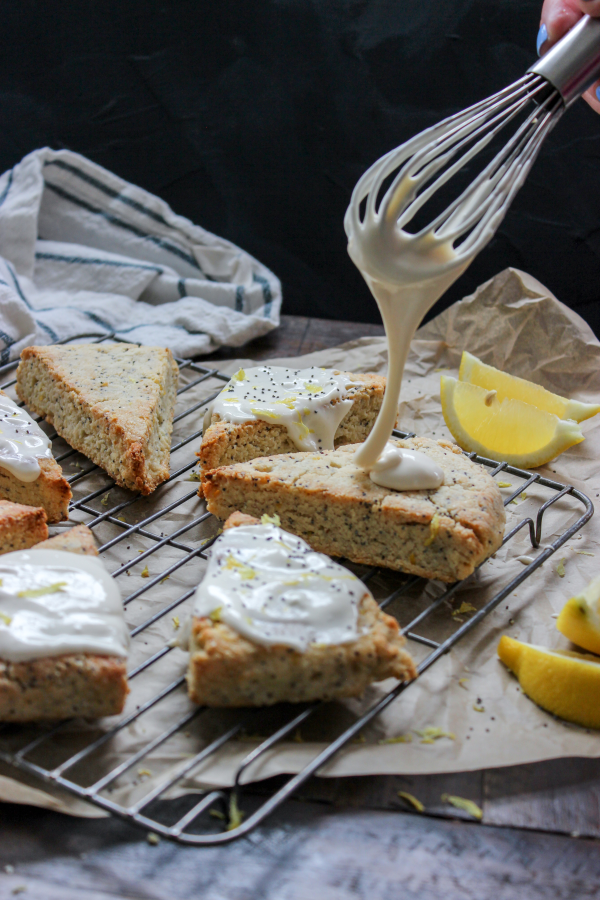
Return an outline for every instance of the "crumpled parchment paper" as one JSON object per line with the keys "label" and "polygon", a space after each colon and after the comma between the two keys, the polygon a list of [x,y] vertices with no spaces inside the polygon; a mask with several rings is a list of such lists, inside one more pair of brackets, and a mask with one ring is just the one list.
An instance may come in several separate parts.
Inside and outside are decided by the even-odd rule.
{"label": "crumpled parchment paper", "polygon": [[[364,730],[359,740],[343,749],[320,775],[417,774],[450,772],[526,763],[564,756],[600,757],[600,734],[556,720],[528,700],[496,656],[496,647],[502,633],[551,648],[569,646],[555,628],[555,618],[567,598],[580,591],[600,571],[600,520],[595,518]],[[596,401],[600,395],[600,344],[586,323],[531,276],[509,268],[421,328],[413,342],[405,374],[400,409],[400,428],[436,438],[450,438],[440,410],[440,371],[456,374],[463,348],[501,369],[538,382],[553,391],[582,400]],[[298,772],[328,742],[394,685],[391,680],[371,687],[362,699],[325,705],[292,738],[274,747],[246,772],[245,780],[263,779],[276,774]],[[209,711],[202,713],[115,784],[109,797],[127,805],[179,770],[198,751],[240,717],[237,711]],[[479,609],[499,588],[524,569],[522,556],[536,557],[526,529],[499,551],[430,622],[421,633],[441,639],[469,616],[463,604]],[[124,730],[74,774],[86,784],[131,755],[192,708],[181,686]],[[187,775],[170,797],[209,784],[230,785],[240,761],[259,740],[283,723],[281,709],[242,713],[247,720],[243,737],[230,742]],[[594,501],[600,494],[600,415],[582,424],[585,440],[539,471],[546,476],[578,487]],[[354,371],[386,372],[387,354],[384,338],[363,338],[339,347],[293,359],[294,366],[323,365]],[[101,811],[56,792],[48,793],[2,764],[1,800],[49,806],[76,815],[102,815]],[[200,558],[173,573],[168,580],[129,604],[128,619],[134,626],[197,583],[205,565]],[[134,681],[128,711],[185,672],[186,654],[178,648]],[[161,648],[179,630],[171,614],[145,629],[133,643],[131,667]],[[545,547],[580,516],[584,507],[567,497],[546,511],[541,547]],[[387,608],[404,623],[442,590],[433,581]],[[533,486],[507,508],[507,529],[525,515],[533,515],[552,492]],[[203,512],[203,503],[193,496],[158,526],[170,534]],[[149,546],[139,535],[103,554],[110,570]],[[195,487],[183,477],[156,497],[138,502],[144,515]],[[80,746],[81,730],[97,732],[99,725],[78,723],[68,726],[55,752],[57,760]],[[167,545],[161,552],[161,567],[154,556],[147,561],[151,577],[182,557],[181,551]],[[216,521],[209,519],[181,538],[192,544],[215,532]],[[182,410],[220,385],[210,381],[183,394]],[[125,592],[141,587],[141,564],[119,582]],[[369,584],[377,597],[385,596],[395,579],[388,575]],[[183,436],[200,427],[199,413],[180,422],[176,434]],[[190,459],[197,446],[192,442],[172,460],[172,470]],[[507,497],[519,487],[519,479],[500,475]],[[114,536],[114,526],[102,525],[96,532],[100,542]],[[227,373],[252,364],[250,360],[239,360],[223,364]],[[172,612],[182,622],[189,611],[190,599]],[[137,503],[124,513],[129,523],[141,518]],[[450,736],[432,738],[425,729],[435,727]],[[415,658],[422,659],[427,650],[411,643]],[[556,569],[563,559],[564,578]],[[110,506],[119,490],[111,490]],[[402,742],[384,743],[402,735]],[[269,362],[289,365],[288,359]],[[294,713],[287,708],[285,722]]]}

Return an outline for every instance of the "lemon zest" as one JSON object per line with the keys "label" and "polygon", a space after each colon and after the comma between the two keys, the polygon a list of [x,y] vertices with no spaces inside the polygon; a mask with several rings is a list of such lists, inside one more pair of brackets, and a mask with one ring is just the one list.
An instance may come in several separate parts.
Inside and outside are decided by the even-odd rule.
{"label": "lemon zest", "polygon": [[382,745],[402,743],[412,743],[412,736],[409,732],[408,734],[400,735],[379,740],[378,744]]}
{"label": "lemon zest", "polygon": [[304,386],[307,392],[314,394],[319,393],[323,391],[322,385],[306,382],[305,381]]}
{"label": "lemon zest", "polygon": [[433,543],[437,536],[439,531],[440,525],[440,515],[436,512],[433,516],[429,524],[429,537],[425,540],[424,545],[429,546]]}
{"label": "lemon zest", "polygon": [[482,820],[483,813],[480,807],[472,801],[462,797],[445,793],[441,795],[441,800],[452,805],[456,808],[460,809],[466,812],[474,818],[478,820]]}
{"label": "lemon zest", "polygon": [[485,712],[485,708],[486,707],[475,704],[473,704],[473,710],[479,713],[481,713]]}
{"label": "lemon zest", "polygon": [[261,517],[261,524],[265,525],[270,524],[280,528],[281,524],[280,517],[276,513],[272,516],[265,513]]}
{"label": "lemon zest", "polygon": [[455,618],[460,615],[473,613],[477,611],[476,607],[466,601],[463,601],[460,607],[452,611],[451,615]]}
{"label": "lemon zest", "polygon": [[150,575],[147,564],[142,571],[141,573],[141,577],[146,578],[148,578]]}
{"label": "lemon zest", "polygon": [[238,807],[236,794],[233,791],[230,795],[229,812],[229,819],[227,827],[227,831],[232,831],[240,826],[244,818],[244,814]]}
{"label": "lemon zest", "polygon": [[414,730],[417,735],[423,739],[420,743],[432,743],[436,740],[445,737],[455,741],[455,734],[445,731],[439,727],[429,726],[421,730]]}
{"label": "lemon zest", "polygon": [[237,373],[236,372],[231,379],[239,382],[243,382],[246,378],[246,375],[244,369],[240,368]]}
{"label": "lemon zest", "polygon": [[399,798],[403,800],[415,809],[417,812],[421,813],[425,810],[424,804],[420,801],[413,795],[407,792],[403,791],[398,791],[397,794]]}
{"label": "lemon zest", "polygon": [[62,581],[38,588],[25,590],[17,592],[17,597],[24,598],[34,598],[48,594],[53,594],[61,591],[67,585],[67,581]]}
{"label": "lemon zest", "polygon": [[500,488],[511,488],[512,486],[512,484],[507,482],[499,482],[501,481],[497,482],[497,486]]}
{"label": "lemon zest", "polygon": [[180,620],[178,616],[174,616],[172,618],[174,630],[178,630],[180,626]]}
{"label": "lemon zest", "polygon": [[256,572],[253,568],[238,560],[231,554],[229,554],[223,569],[230,570],[237,570],[241,578],[250,580],[256,577]]}
{"label": "lemon zest", "polygon": [[221,621],[221,616],[222,606],[219,606],[209,614],[208,618],[215,623]]}
{"label": "lemon zest", "polygon": [[564,578],[566,573],[565,571],[565,567],[564,565],[566,561],[567,560],[563,558],[558,564],[556,568],[556,571],[559,577]]}
{"label": "lemon zest", "polygon": [[0,619],[6,626],[10,626],[13,618],[1,612],[0,613]]}

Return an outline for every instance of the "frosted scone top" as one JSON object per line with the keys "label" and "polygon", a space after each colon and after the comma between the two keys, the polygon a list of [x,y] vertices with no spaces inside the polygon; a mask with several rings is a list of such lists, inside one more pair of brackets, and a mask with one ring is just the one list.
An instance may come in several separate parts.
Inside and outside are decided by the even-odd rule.
{"label": "frosted scone top", "polygon": [[347,392],[357,385],[346,374],[338,373],[334,370],[315,367],[296,369],[280,367],[262,366],[238,371],[215,400],[212,410],[222,420],[238,424],[258,419],[266,422],[285,426],[292,441],[299,450],[306,451],[333,449],[336,430],[353,403]]}
{"label": "frosted scone top", "polygon": [[302,539],[290,534],[273,524],[259,524],[230,528],[215,541],[205,576],[195,594],[193,616],[211,618],[213,622],[223,622],[239,634],[258,644],[267,645],[284,645],[303,651],[310,645],[335,645],[354,641],[359,637],[358,610],[360,600],[368,591],[357,577],[325,555],[312,550]]}
{"label": "frosted scone top", "polygon": [[21,481],[26,482],[33,482],[39,477],[40,471],[39,458],[52,458],[51,443],[48,437],[26,411],[20,408],[8,397],[0,392],[0,465]]}
{"label": "frosted scone top", "polygon": [[41,658],[80,653],[124,657],[128,655],[129,633],[125,622],[119,589],[98,558],[62,551],[33,549],[5,554],[0,558],[0,659],[15,662],[22,662]]}

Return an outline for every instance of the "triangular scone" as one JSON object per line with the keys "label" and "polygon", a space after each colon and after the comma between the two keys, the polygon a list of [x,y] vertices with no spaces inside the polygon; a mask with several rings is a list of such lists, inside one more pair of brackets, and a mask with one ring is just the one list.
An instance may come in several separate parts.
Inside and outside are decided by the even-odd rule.
{"label": "triangular scone", "polygon": [[259,516],[265,513],[279,515],[282,527],[302,537],[317,550],[364,564],[382,566],[448,582],[460,580],[471,574],[476,566],[497,550],[503,540],[505,514],[501,492],[483,467],[470,461],[458,447],[446,441],[415,438],[395,441],[400,446],[418,450],[430,456],[444,471],[445,483],[439,489],[398,492],[374,484],[366,473],[353,463],[357,445],[347,445],[336,450],[319,453],[299,453],[256,459],[250,462],[220,468],[207,473],[204,489],[210,511],[224,520],[236,510]]}
{"label": "triangular scone", "polygon": [[[229,588],[219,585],[217,602],[224,604],[208,614],[198,615],[196,595],[190,631],[190,660],[187,678],[190,697],[194,702],[211,707],[266,706],[281,702],[306,702],[360,696],[371,683],[390,678],[409,680],[417,675],[413,660],[404,648],[405,640],[395,619],[383,612],[360,580],[342,567],[310,551],[304,543],[271,524],[264,526],[257,519],[239,514],[231,515],[213,551],[226,561],[212,558],[205,578],[211,580],[222,570],[232,571]],[[275,618],[269,620],[275,628],[284,623],[307,628],[305,611],[301,611],[296,586],[311,578],[316,585],[321,577],[329,583],[332,596],[346,584],[351,592],[346,596],[353,604],[356,636],[349,640],[328,643],[310,642],[300,649],[280,641],[280,634],[265,644],[249,638],[225,622],[228,589],[242,597],[241,604],[249,616],[257,607],[248,596],[254,591],[260,604],[265,598],[264,587],[277,593]],[[280,567],[264,561],[276,544],[285,547]],[[240,543],[254,559],[251,568],[240,561]],[[227,530],[239,527],[240,542],[228,542]],[[326,596],[319,594],[322,624]],[[345,617],[348,608],[345,604],[338,614]],[[207,599],[204,594],[199,604],[206,606]],[[281,603],[286,603],[286,613],[281,612]]]}
{"label": "triangular scone", "polygon": [[0,554],[29,548],[48,538],[48,532],[46,514],[43,509],[4,500],[0,500]]}
{"label": "triangular scone", "polygon": [[[38,458],[39,474],[34,481],[23,481],[5,467],[0,464],[0,498],[13,502],[44,509],[49,523],[55,523],[68,519],[68,505],[72,495],[70,486],[62,474],[62,469],[53,457],[43,456]],[[4,392],[0,390],[0,395],[12,404],[12,402]],[[39,430],[39,426],[32,421],[31,428]],[[0,432],[3,425],[0,421]],[[16,408],[21,415],[22,410]]]}
{"label": "triangular scone", "polygon": [[[255,415],[242,422],[222,418],[216,410],[211,407],[210,414],[205,419],[205,426],[199,455],[201,475],[211,469],[274,454],[292,453],[305,448],[296,446],[286,426],[269,420],[272,412],[266,412],[263,419]],[[340,399],[349,401],[347,410],[334,432],[331,448],[364,441],[372,428],[382,404],[386,381],[385,377],[370,373],[355,374],[333,370],[317,370],[338,376],[345,376],[350,383]],[[273,383],[274,392],[278,389],[277,377],[286,372],[307,372],[311,370],[288,370],[277,367],[264,366],[259,369],[251,369],[244,372],[246,376],[255,371],[273,371],[276,377]],[[237,383],[235,375],[222,392],[218,400],[226,394],[233,384],[237,393],[243,390],[243,384]],[[269,398],[269,392],[258,391],[255,400],[259,410]],[[338,398],[327,404],[326,410],[333,408],[340,402]],[[318,395],[313,392],[309,399],[318,403]],[[296,397],[302,407],[302,397]],[[222,405],[224,411],[228,408]]]}
{"label": "triangular scone", "polygon": [[51,422],[60,436],[102,468],[121,486],[148,494],[169,477],[170,442],[178,376],[178,369],[169,349],[123,344],[108,346],[87,345],[27,347],[22,353],[17,373],[17,392],[30,408]]}

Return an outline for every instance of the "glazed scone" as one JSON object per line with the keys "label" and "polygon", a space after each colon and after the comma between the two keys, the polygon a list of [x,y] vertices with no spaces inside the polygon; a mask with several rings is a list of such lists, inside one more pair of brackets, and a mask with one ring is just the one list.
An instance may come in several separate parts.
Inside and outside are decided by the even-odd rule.
{"label": "glazed scone", "polygon": [[44,415],[66,441],[101,467],[121,486],[147,495],[169,477],[170,440],[178,377],[178,369],[169,349],[122,344],[107,346],[86,344],[67,346],[57,345],[27,348],[22,352],[17,374],[17,393],[35,413]]}
{"label": "glazed scone", "polygon": [[35,545],[35,549],[51,549],[86,555],[98,557],[98,552],[95,539],[92,531],[85,524],[80,524],[68,530],[61,534],[54,536]]}
{"label": "glazed scone", "polygon": [[[77,716],[95,718],[121,713],[128,693],[127,672],[128,633],[118,592],[99,560],[81,527],[72,530],[71,541],[79,547],[73,552],[63,552],[57,542],[68,535],[52,539],[30,551],[8,554],[0,563],[0,722],[28,722],[61,719]],[[68,580],[73,573],[75,578],[87,578],[75,600],[66,601],[61,594],[73,583]],[[93,606],[92,591],[106,586],[117,594]],[[57,624],[66,622],[69,615],[73,617],[63,636]],[[36,620],[34,639],[27,639],[32,620]],[[95,615],[86,631],[85,620],[91,611]],[[22,610],[27,613],[29,623],[20,617]]]}
{"label": "glazed scone", "polygon": [[[369,684],[391,677],[406,681],[416,677],[416,670],[395,619],[383,613],[362,582],[346,569],[312,550],[301,540],[270,523],[263,525],[253,517],[234,514],[225,525],[224,533],[215,544],[205,577],[196,594],[190,630],[188,684],[190,697],[196,703],[212,707],[266,706],[281,702],[306,702],[360,696]],[[318,612],[314,620],[301,601],[316,590]]]}
{"label": "glazed scone", "polygon": [[[56,523],[68,519],[68,505],[72,495],[69,484],[62,475],[62,470],[51,454],[51,444],[39,427],[24,410],[21,409],[0,389],[0,498],[34,507],[42,507],[45,511],[49,523]],[[22,446],[23,432],[30,443],[37,440],[40,444],[39,455],[34,450],[33,454],[37,462],[37,472],[30,472],[25,481],[21,472],[22,462],[18,457]],[[19,428],[10,427],[15,417]],[[12,443],[11,439],[20,438],[19,444]],[[6,434],[6,423],[13,434]],[[10,456],[8,461],[2,460],[5,455]],[[32,463],[31,459],[25,461]]]}
{"label": "glazed scone", "polygon": [[447,582],[462,580],[499,548],[504,534],[505,514],[502,497],[496,484],[483,467],[470,461],[457,446],[447,441],[414,438],[394,441],[398,446],[418,450],[426,454],[443,469],[445,483],[437,490],[393,491],[374,484],[366,473],[353,463],[356,445],[347,445],[331,452],[276,455],[207,472],[205,486],[208,509],[223,520],[237,509],[252,515],[279,514],[282,527],[304,538],[316,550],[369,565],[381,566]]}
{"label": "glazed scone", "polygon": [[0,499],[0,555],[14,551],[29,548],[48,538],[48,532],[46,514],[43,508],[36,508]]}
{"label": "glazed scone", "polygon": [[[386,381],[385,377],[373,374],[355,374],[332,369],[327,370],[318,368],[298,370],[262,366],[236,373],[225,387],[209,411],[199,453],[201,475],[214,468],[265,456],[314,449],[329,449],[345,444],[363,442],[373,426],[382,403]],[[248,385],[252,385],[253,377],[265,382],[269,390],[260,389],[254,392],[255,404],[248,404],[238,410],[227,395],[242,397]],[[310,430],[318,422],[329,418],[324,430]],[[278,410],[290,423],[274,421]],[[317,378],[326,390],[315,392]],[[287,381],[288,391],[280,391],[281,385]],[[301,391],[306,382],[310,390]],[[228,413],[232,406],[236,415]],[[306,441],[311,433],[315,437]],[[240,372],[245,377],[239,381]]]}

